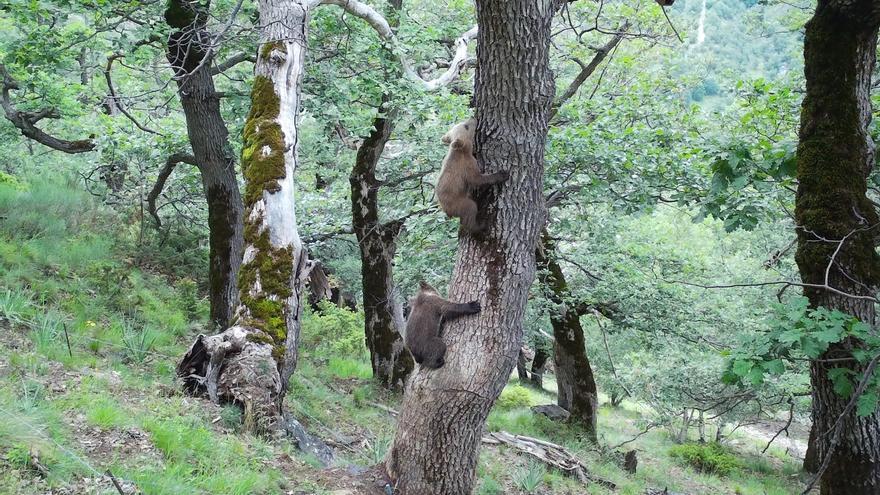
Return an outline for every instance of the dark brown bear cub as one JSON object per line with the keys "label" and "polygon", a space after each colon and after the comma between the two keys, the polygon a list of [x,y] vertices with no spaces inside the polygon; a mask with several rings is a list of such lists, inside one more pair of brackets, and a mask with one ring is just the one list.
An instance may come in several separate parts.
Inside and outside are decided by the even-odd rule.
{"label": "dark brown bear cub", "polygon": [[480,313],[481,307],[477,301],[466,303],[454,303],[442,298],[432,286],[423,281],[420,284],[420,291],[411,301],[411,309],[407,321],[405,342],[417,363],[432,369],[440,368],[445,362],[444,358],[447,346],[440,337],[441,328],[443,323],[464,315]]}

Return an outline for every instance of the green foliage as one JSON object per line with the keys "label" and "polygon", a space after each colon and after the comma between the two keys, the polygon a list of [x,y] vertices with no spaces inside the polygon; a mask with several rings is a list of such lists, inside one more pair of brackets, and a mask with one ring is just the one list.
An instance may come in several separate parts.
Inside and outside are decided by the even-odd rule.
{"label": "green foliage", "polygon": [[[880,339],[870,327],[856,318],[839,311],[822,308],[810,308],[806,297],[794,297],[785,304],[775,304],[776,316],[770,321],[768,330],[753,336],[731,354],[723,378],[727,383],[760,386],[768,376],[777,376],[783,374],[792,361],[805,358],[812,360],[820,359],[830,346],[851,339],[863,344],[851,350],[851,359],[863,367],[880,352]],[[828,374],[835,392],[844,398],[850,398],[855,388],[855,382],[863,378],[843,360],[842,365],[829,367]],[[866,391],[858,398],[857,413],[862,416],[870,415],[876,410],[880,393],[880,378],[875,374],[868,378]]]}
{"label": "green foliage", "polygon": [[478,481],[478,486],[476,491],[477,495],[500,495],[504,493],[504,488],[499,482],[494,479],[490,477],[481,477]]}
{"label": "green foliage", "polygon": [[339,358],[331,357],[327,364],[327,369],[335,376],[339,378],[354,378],[369,379],[372,375],[372,369],[368,363],[361,360],[356,360],[344,358]]}
{"label": "green foliage", "polygon": [[91,402],[88,408],[86,417],[90,423],[103,428],[120,427],[126,425],[129,419],[128,413],[122,409],[115,400],[105,397],[99,399]]}
{"label": "green foliage", "polygon": [[320,302],[318,311],[312,311],[308,307],[304,313],[303,324],[303,349],[313,352],[315,356],[327,359],[333,357],[358,358],[367,358],[367,351],[364,345],[364,317],[362,311],[354,312],[326,300]]}
{"label": "green foliage", "polygon": [[228,403],[221,406],[220,416],[225,427],[233,429],[237,429],[242,426],[243,416],[241,407],[235,404]]}
{"label": "green foliage", "polygon": [[505,388],[495,403],[495,407],[502,411],[509,410],[517,408],[528,407],[532,405],[532,400],[530,391],[526,387],[519,385],[515,385],[510,387]]}
{"label": "green foliage", "polygon": [[546,472],[546,466],[539,461],[531,459],[527,467],[521,468],[515,476],[515,480],[518,486],[527,493],[530,494],[535,493],[538,488],[542,483]]}
{"label": "green foliage", "polygon": [[122,323],[122,341],[124,348],[124,353],[127,359],[135,363],[142,363],[149,357],[152,352],[158,336],[156,332],[149,326],[138,326],[130,320],[124,320]]}
{"label": "green foliage", "polygon": [[23,290],[17,290],[7,289],[4,291],[0,291],[0,317],[14,324],[21,324],[25,322],[29,316],[32,308],[30,295]]}
{"label": "green foliage", "polygon": [[714,442],[704,444],[692,443],[677,445],[670,448],[669,452],[672,457],[679,459],[701,472],[716,474],[720,476],[725,476],[740,468],[741,464],[737,458],[721,445]]}

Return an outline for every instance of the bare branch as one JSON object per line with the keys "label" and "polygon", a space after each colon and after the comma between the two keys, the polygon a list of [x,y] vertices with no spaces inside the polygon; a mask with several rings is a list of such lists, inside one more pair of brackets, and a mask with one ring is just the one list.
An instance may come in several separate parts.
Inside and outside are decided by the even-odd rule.
{"label": "bare branch", "polygon": [[880,353],[869,362],[858,385],[846,406],[830,430],[825,435],[832,433],[832,437],[822,463],[819,469],[811,479],[801,495],[807,495],[812,489],[815,484],[822,476],[827,469],[830,463],[834,449],[836,449],[843,431],[844,419],[853,411],[860,396],[863,394],[872,378],[874,370],[880,360]]}
{"label": "bare branch", "polygon": [[593,58],[588,64],[584,65],[577,61],[582,68],[580,72],[575,78],[565,91],[554,103],[551,109],[548,120],[552,120],[558,111],[560,107],[576,94],[580,87],[594,72],[599,65],[606,57],[619,43],[624,37],[629,26],[628,20],[618,31],[618,33],[605,45],[597,50]]}
{"label": "bare branch", "polygon": [[58,138],[47,133],[34,124],[45,118],[60,119],[60,114],[56,108],[48,108],[33,112],[20,111],[11,103],[10,91],[20,89],[20,85],[8,72],[4,64],[0,64],[0,76],[2,76],[2,92],[0,92],[0,105],[3,109],[6,117],[15,127],[19,129],[23,136],[38,142],[50,148],[70,154],[82,153],[92,151],[96,146],[92,139],[74,140],[67,140]]}
{"label": "bare branch", "polygon": [[125,57],[120,53],[116,53],[108,57],[106,66],[104,72],[105,79],[107,84],[110,95],[117,107],[135,126],[145,132],[158,135],[162,135],[162,134],[143,125],[132,115],[127,110],[122,100],[117,94],[113,86],[111,74],[113,62],[117,59]]}
{"label": "bare branch", "polygon": [[222,62],[211,68],[211,75],[217,75],[241,63],[246,62],[256,63],[256,57],[254,54],[250,54],[243,52],[237,52]]}
{"label": "bare branch", "polygon": [[182,162],[192,165],[196,165],[195,157],[187,153],[174,153],[168,157],[166,163],[160,171],[155,184],[147,196],[146,200],[147,206],[147,210],[154,220],[157,229],[161,227],[161,221],[158,215],[156,204],[157,199],[162,192],[168,178],[173,171],[177,164]]}
{"label": "bare branch", "polygon": [[435,79],[427,80],[420,77],[406,57],[404,50],[388,21],[378,12],[369,5],[356,0],[309,0],[308,9],[321,5],[335,5],[339,6],[349,13],[367,22],[389,46],[390,51],[399,59],[405,75],[410,79],[421,85],[424,90],[433,91],[445,86],[454,80],[467,64],[468,43],[476,37],[478,29],[475,25],[455,41],[455,53],[446,71]]}

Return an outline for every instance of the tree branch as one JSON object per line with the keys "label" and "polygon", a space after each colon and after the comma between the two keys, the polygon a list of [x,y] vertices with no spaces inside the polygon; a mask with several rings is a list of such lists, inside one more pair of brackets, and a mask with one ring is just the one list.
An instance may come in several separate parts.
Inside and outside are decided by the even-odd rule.
{"label": "tree branch", "polygon": [[592,60],[587,65],[582,65],[582,69],[565,91],[552,105],[548,121],[553,119],[560,107],[576,94],[581,86],[595,71],[598,66],[606,57],[619,43],[624,37],[630,25],[628,21],[618,30],[616,35],[605,45],[597,50]]}
{"label": "tree branch", "polygon": [[338,5],[350,14],[360,18],[369,24],[389,46],[390,51],[399,59],[405,75],[420,85],[426,91],[434,91],[447,85],[455,79],[467,64],[468,43],[477,36],[478,27],[474,26],[459,37],[455,43],[455,53],[446,71],[435,79],[427,80],[420,77],[406,57],[402,46],[389,23],[381,14],[369,5],[356,0],[309,0],[308,9],[321,5]]}
{"label": "tree branch", "polygon": [[113,62],[118,58],[122,58],[125,56],[120,53],[116,53],[108,57],[104,73],[105,78],[111,97],[120,111],[125,116],[138,128],[145,132],[162,136],[162,134],[156,131],[144,126],[129,113],[122,100],[117,94],[113,86],[111,74]]}
{"label": "tree branch", "polygon": [[256,63],[256,55],[243,52],[237,52],[222,62],[219,63],[211,68],[211,75],[217,75],[241,63],[246,62]]}
{"label": "tree branch", "polygon": [[47,108],[34,112],[20,111],[11,103],[10,91],[20,89],[20,85],[8,72],[4,64],[0,64],[0,76],[2,76],[2,92],[0,92],[0,105],[3,109],[6,117],[15,127],[19,129],[23,136],[40,143],[50,148],[70,154],[82,153],[92,151],[96,145],[91,139],[77,140],[66,140],[58,138],[47,133],[34,125],[39,121],[45,118],[60,119],[60,114],[56,108]]}
{"label": "tree branch", "polygon": [[166,163],[160,171],[155,184],[147,196],[146,200],[147,206],[147,210],[154,220],[157,229],[161,227],[161,221],[157,211],[156,202],[159,196],[162,192],[168,178],[173,171],[177,164],[181,162],[196,166],[196,161],[193,155],[186,153],[174,153],[168,157]]}

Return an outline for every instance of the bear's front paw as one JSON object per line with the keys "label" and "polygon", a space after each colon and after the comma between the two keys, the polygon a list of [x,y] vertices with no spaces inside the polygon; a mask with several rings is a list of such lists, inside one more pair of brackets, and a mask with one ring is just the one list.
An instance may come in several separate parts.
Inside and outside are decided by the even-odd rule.
{"label": "bear's front paw", "polygon": [[481,311],[481,306],[479,302],[477,301],[472,301],[468,303],[469,307],[469,309],[475,313],[477,313]]}

